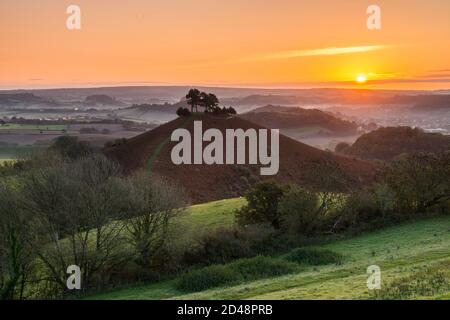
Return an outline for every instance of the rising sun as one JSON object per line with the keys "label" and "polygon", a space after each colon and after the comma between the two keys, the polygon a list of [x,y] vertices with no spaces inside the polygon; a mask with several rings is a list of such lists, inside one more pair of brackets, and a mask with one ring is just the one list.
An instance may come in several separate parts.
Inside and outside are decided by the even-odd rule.
{"label": "rising sun", "polygon": [[367,81],[367,77],[365,75],[361,74],[357,76],[356,81],[357,82],[361,84],[366,83]]}

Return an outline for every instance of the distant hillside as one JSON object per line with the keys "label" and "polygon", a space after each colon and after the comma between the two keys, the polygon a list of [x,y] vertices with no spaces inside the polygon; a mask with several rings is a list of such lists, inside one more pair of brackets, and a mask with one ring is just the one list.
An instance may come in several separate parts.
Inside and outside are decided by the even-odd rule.
{"label": "distant hillside", "polygon": [[450,136],[446,136],[441,134],[431,133],[426,133],[422,130],[417,128],[403,127],[385,127],[363,135],[350,147],[345,150],[344,153],[366,159],[370,159],[391,160],[397,156],[404,153],[419,152],[437,152],[450,150]]}
{"label": "distant hillside", "polygon": [[393,97],[386,99],[385,103],[400,104],[420,105],[424,106],[428,105],[432,106],[437,105],[443,105],[450,106],[450,95],[440,94],[420,94],[418,95],[397,95]]}
{"label": "distant hillside", "polygon": [[319,104],[323,103],[327,101],[322,97],[313,95],[309,96],[276,95],[268,94],[270,95],[252,95],[240,98],[229,99],[225,101],[228,103],[245,106],[259,106],[280,104],[281,105],[294,105],[315,104]]}
{"label": "distant hillside", "polygon": [[121,102],[110,96],[106,95],[89,95],[91,96],[87,96],[83,103],[88,106],[92,106],[94,107],[99,105],[104,106],[121,106],[125,105]]}
{"label": "distant hillside", "polygon": [[291,128],[314,127],[322,128],[322,134],[332,134],[347,135],[356,134],[358,128],[357,124],[344,120],[338,118],[333,115],[317,109],[305,109],[297,107],[285,107],[268,105],[270,106],[262,107],[242,115],[243,118],[265,127],[283,129]]}
{"label": "distant hillside", "polygon": [[134,104],[131,106],[123,109],[121,110],[125,110],[128,112],[132,112],[134,111],[139,113],[144,112],[158,112],[169,113],[175,115],[179,107],[187,108],[189,107],[186,101],[180,101],[180,102],[172,104],[168,103],[160,104]]}
{"label": "distant hillside", "polygon": [[35,95],[31,93],[15,93],[11,94],[0,94],[0,105],[10,106],[14,106],[20,104],[27,104],[25,105],[33,104],[38,104],[45,103],[49,102],[45,99],[41,97]]}
{"label": "distant hillside", "polygon": [[338,169],[345,174],[347,182],[354,186],[368,183],[372,180],[377,168],[371,163],[339,156],[319,150],[296,141],[282,135],[280,137],[280,170],[276,176],[263,177],[258,174],[260,166],[238,165],[174,165],[171,160],[171,150],[177,144],[170,141],[170,136],[175,129],[182,127],[188,130],[193,134],[194,120],[203,120],[203,129],[216,128],[224,133],[226,129],[261,129],[262,127],[239,117],[229,118],[217,118],[207,115],[197,115],[191,118],[179,118],[158,127],[153,130],[128,140],[127,142],[107,149],[104,153],[120,162],[128,172],[144,168],[175,181],[185,187],[194,203],[200,203],[243,195],[249,186],[262,179],[273,179],[284,182],[293,182],[304,184],[315,178],[310,169],[316,164],[323,163]]}

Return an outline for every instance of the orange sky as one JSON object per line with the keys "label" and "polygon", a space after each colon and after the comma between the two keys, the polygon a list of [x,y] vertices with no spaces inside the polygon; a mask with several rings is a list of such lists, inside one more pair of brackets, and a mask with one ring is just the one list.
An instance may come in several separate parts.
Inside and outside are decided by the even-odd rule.
{"label": "orange sky", "polygon": [[[241,86],[309,87],[314,86],[356,86],[355,78],[362,73],[370,80],[363,87],[370,88],[432,89],[450,88],[450,0],[370,0],[303,0],[129,0],[125,1],[103,0],[0,0],[0,89],[135,84],[199,84]],[[378,4],[382,9],[382,31],[371,31],[366,28],[366,10],[369,4]],[[70,32],[66,27],[66,7],[74,3],[81,7],[82,30]]]}

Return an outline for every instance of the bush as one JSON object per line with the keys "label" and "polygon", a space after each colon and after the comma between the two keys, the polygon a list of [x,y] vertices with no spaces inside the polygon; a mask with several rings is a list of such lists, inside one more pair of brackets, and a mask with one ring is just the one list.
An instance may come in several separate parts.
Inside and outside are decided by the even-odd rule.
{"label": "bush", "polygon": [[120,138],[113,141],[109,141],[105,143],[104,148],[109,148],[118,146],[127,144],[127,139],[125,138]]}
{"label": "bush", "polygon": [[275,277],[296,272],[300,270],[298,265],[284,260],[268,257],[262,256],[258,256],[254,258],[240,260],[231,264],[230,267],[235,273],[240,275],[245,281],[251,280],[255,280],[265,278]]}
{"label": "bush", "polygon": [[357,232],[366,231],[385,226],[400,219],[399,215],[394,212],[395,199],[392,191],[387,185],[376,185],[371,188],[366,190],[360,190],[353,193],[347,198],[344,206],[339,210],[334,218],[337,221],[333,223],[332,232],[346,231]]}
{"label": "bush", "polygon": [[76,159],[84,157],[92,154],[92,149],[87,142],[79,141],[78,137],[69,136],[61,136],[53,140],[51,147],[50,145],[50,150],[54,151],[61,155],[62,157],[70,159]]}
{"label": "bush", "polygon": [[385,176],[386,183],[391,189],[395,195],[395,205],[397,211],[406,215],[413,213],[420,213],[435,212],[439,210],[439,206],[450,200],[450,164],[450,151],[435,154],[429,153],[419,153],[406,155],[398,157],[395,161],[390,164]]}
{"label": "bush", "polygon": [[245,226],[253,224],[269,224],[276,229],[280,229],[281,220],[278,211],[278,203],[287,188],[275,182],[260,182],[253,187],[245,196],[247,200],[248,204],[236,212],[236,219],[238,224]]}
{"label": "bush", "polygon": [[295,234],[311,235],[315,228],[320,218],[319,211],[319,200],[317,194],[308,191],[298,187],[291,187],[283,196],[280,200],[278,206],[278,212],[282,220],[283,229]]}
{"label": "bush", "polygon": [[286,254],[285,259],[289,261],[298,263],[300,264],[316,266],[320,265],[337,264],[342,264],[343,256],[339,254],[329,250],[322,250],[306,248],[299,248],[292,251],[287,255]]}
{"label": "bush", "polygon": [[270,251],[276,241],[273,240],[274,233],[273,229],[261,227],[250,227],[246,229],[236,228],[222,228],[210,231],[200,236],[198,240],[198,246],[192,248],[184,253],[183,264],[187,266],[203,264],[204,265],[226,263],[237,259],[250,257],[261,253]]}
{"label": "bush", "polygon": [[301,270],[298,265],[284,260],[263,256],[259,256],[254,258],[240,260],[228,265],[215,265],[191,271],[181,276],[176,285],[178,289],[189,292],[196,292],[230,284],[236,284],[244,281],[248,281],[279,276],[297,272]]}
{"label": "bush", "polygon": [[181,290],[189,292],[196,292],[205,290],[223,285],[232,283],[240,280],[240,276],[234,272],[231,268],[223,265],[215,265],[191,271],[181,276],[177,282],[176,287]]}
{"label": "bush", "polygon": [[191,113],[188,108],[179,107],[176,112],[176,114],[180,117],[185,117],[190,115]]}

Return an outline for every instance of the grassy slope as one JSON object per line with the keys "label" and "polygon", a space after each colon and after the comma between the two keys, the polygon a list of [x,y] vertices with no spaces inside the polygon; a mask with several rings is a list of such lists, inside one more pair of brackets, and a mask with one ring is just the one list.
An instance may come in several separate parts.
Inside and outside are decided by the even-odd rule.
{"label": "grassy slope", "polygon": [[[382,283],[389,283],[395,278],[404,277],[423,267],[432,265],[441,261],[450,261],[450,216],[407,223],[350,239],[343,240],[317,247],[329,249],[343,254],[346,258],[344,263],[340,266],[326,266],[311,268],[302,273],[257,281],[236,286],[221,288],[193,294],[186,294],[175,289],[174,281],[170,281],[118,290],[92,297],[96,299],[362,299],[369,298],[366,282],[367,278],[366,270],[369,265],[377,264],[382,268]],[[232,211],[244,203],[245,199],[230,199],[192,207],[190,216],[182,217],[190,224],[201,228],[218,226],[232,223]],[[450,298],[447,293],[436,297],[443,299]]]}
{"label": "grassy slope", "polygon": [[12,159],[29,153],[40,149],[46,147],[44,146],[0,146],[0,159]]}
{"label": "grassy slope", "polygon": [[[235,198],[233,199],[221,200],[203,204],[191,206],[189,209],[189,214],[181,218],[181,222],[184,223],[189,224],[194,227],[203,227],[212,228],[232,225],[234,221],[234,211],[243,206],[246,202],[245,198]],[[214,211],[214,215],[210,213]]]}
{"label": "grassy slope", "polygon": [[0,165],[6,162],[10,162],[15,160],[13,159],[4,159],[0,158]]}

